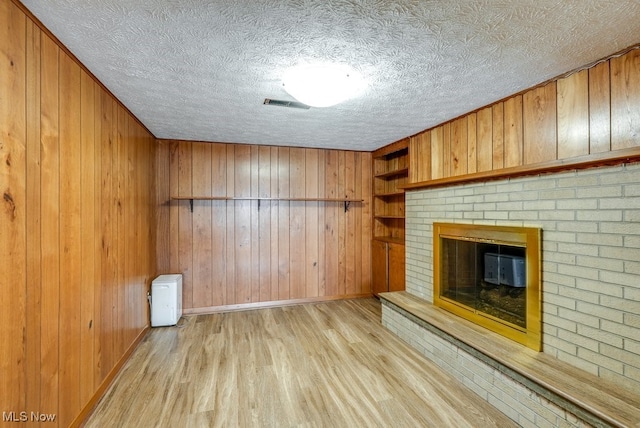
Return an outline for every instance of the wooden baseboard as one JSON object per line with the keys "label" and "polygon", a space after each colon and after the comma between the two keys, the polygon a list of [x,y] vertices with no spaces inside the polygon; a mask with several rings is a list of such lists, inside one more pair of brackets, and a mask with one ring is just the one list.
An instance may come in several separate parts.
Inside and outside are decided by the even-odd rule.
{"label": "wooden baseboard", "polygon": [[352,299],[358,298],[371,297],[372,293],[362,293],[364,294],[359,294],[335,296],[327,296],[308,298],[284,300],[229,305],[205,307],[197,308],[183,309],[183,315],[195,315],[250,310],[275,307],[286,306],[329,301]]}
{"label": "wooden baseboard", "polygon": [[146,335],[150,329],[148,324],[140,333],[126,351],[118,362],[107,375],[94,394],[81,411],[71,423],[69,427],[80,427],[86,419],[93,411],[98,402],[106,391],[138,345]]}

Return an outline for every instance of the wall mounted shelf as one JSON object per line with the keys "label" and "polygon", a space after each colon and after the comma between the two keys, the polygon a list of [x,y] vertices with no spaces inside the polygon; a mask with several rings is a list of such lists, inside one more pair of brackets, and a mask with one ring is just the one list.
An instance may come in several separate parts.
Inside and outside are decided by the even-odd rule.
{"label": "wall mounted shelf", "polygon": [[351,203],[354,202],[364,202],[364,199],[344,198],[309,198],[287,197],[239,197],[217,196],[172,196],[171,200],[188,200],[190,204],[190,209],[193,213],[193,200],[213,200],[236,201],[249,201],[254,200],[258,201],[258,210],[260,207],[260,201],[288,201],[311,202],[339,202],[344,204],[344,211],[347,212]]}

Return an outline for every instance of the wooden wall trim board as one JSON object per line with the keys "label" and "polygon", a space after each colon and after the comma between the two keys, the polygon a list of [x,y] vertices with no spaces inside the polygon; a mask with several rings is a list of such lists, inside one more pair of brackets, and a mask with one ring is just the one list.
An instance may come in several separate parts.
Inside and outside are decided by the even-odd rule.
{"label": "wooden wall trim board", "polygon": [[636,46],[620,54],[598,62],[591,66],[535,87],[410,137],[410,157],[412,164],[408,184],[402,187],[408,190],[509,177],[538,174],[569,169],[587,168],[607,164],[639,161],[640,133],[640,48]]}
{"label": "wooden wall trim board", "polygon": [[[371,293],[370,253],[371,227],[371,154],[363,152],[165,140],[158,140],[158,162],[163,174],[158,177],[158,268],[160,272],[181,272],[183,276],[183,306],[185,313],[199,313],[246,305],[258,307],[266,303],[365,295]],[[341,200],[363,201],[352,204],[346,213]],[[193,213],[187,200],[193,199]]]}
{"label": "wooden wall trim board", "polygon": [[4,0],[0,4],[0,184],[0,286],[0,350],[0,401],[4,412],[34,411],[56,415],[55,427],[78,424],[143,335],[148,325],[147,291],[156,271],[154,256],[156,215],[154,189],[155,138],[45,30],[17,2]]}

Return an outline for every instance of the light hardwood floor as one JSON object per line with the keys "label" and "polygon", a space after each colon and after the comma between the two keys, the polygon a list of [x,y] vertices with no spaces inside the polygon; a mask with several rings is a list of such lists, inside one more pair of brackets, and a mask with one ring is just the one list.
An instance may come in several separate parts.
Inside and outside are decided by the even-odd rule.
{"label": "light hardwood floor", "polygon": [[380,304],[376,299],[369,298],[220,314],[192,316],[183,319],[180,327],[153,328],[134,353],[86,423],[87,427],[117,426],[122,427],[281,427],[296,426],[357,427],[361,426],[430,427],[505,427],[516,426],[513,422],[402,342],[380,325]]}

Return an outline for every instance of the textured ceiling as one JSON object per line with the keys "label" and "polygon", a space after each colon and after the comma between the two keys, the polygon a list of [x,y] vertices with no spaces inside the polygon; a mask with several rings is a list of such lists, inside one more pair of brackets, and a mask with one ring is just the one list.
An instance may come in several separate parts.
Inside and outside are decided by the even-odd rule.
{"label": "textured ceiling", "polygon": [[[640,42],[640,1],[608,0],[218,0],[22,0],[25,5],[159,138],[372,150],[435,125]],[[262,105],[264,98],[292,100],[282,87],[281,79],[286,67],[316,62],[335,62],[354,66],[367,80],[367,88],[359,97],[333,107],[302,110]]]}

